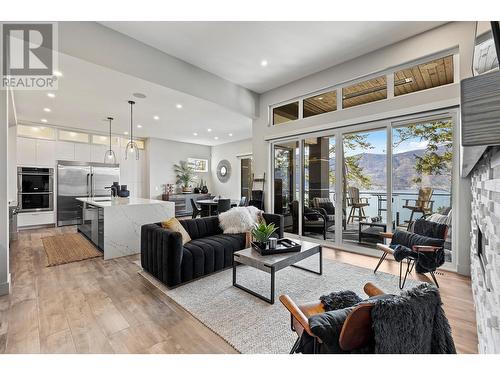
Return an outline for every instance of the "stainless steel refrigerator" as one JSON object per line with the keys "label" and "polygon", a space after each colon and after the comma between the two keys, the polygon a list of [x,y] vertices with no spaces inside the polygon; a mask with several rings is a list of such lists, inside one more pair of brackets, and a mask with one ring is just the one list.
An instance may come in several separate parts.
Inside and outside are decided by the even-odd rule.
{"label": "stainless steel refrigerator", "polygon": [[120,172],[119,164],[90,163],[86,162],[58,161],[57,176],[57,226],[81,224],[82,218],[82,203],[74,198],[79,197],[110,197],[110,188],[114,181],[119,182]]}

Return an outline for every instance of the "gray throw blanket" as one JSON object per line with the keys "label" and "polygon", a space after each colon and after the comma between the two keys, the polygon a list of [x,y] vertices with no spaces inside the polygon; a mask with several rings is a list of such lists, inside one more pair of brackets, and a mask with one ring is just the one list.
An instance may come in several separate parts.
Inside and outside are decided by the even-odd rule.
{"label": "gray throw blanket", "polygon": [[[375,304],[372,310],[374,341],[369,348],[361,348],[355,353],[400,354],[455,354],[456,352],[449,324],[444,312],[438,289],[432,284],[422,284],[412,289],[404,292],[397,296],[387,296],[383,298],[377,297],[368,301]],[[349,309],[345,309],[347,313],[331,312],[310,316],[309,323],[312,330],[324,343],[335,343],[338,339],[341,327],[348,313]],[[328,354],[342,353],[336,345],[323,344],[319,352]],[[322,315],[335,313],[337,319],[324,319]]]}

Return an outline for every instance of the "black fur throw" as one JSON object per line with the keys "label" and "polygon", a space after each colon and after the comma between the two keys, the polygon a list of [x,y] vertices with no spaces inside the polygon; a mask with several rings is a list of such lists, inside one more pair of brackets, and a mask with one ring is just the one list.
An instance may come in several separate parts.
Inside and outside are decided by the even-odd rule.
{"label": "black fur throw", "polygon": [[331,311],[336,310],[343,309],[347,307],[351,307],[358,303],[362,301],[362,300],[357,294],[352,291],[341,291],[337,292],[333,292],[327,295],[320,296],[320,301],[321,301],[326,311]]}

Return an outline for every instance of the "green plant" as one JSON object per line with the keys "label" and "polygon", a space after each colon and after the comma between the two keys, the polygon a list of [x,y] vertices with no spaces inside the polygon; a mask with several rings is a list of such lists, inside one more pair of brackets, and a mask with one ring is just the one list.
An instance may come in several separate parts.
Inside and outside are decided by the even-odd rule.
{"label": "green plant", "polygon": [[180,163],[174,165],[174,170],[176,174],[177,181],[176,182],[177,185],[182,185],[183,188],[188,188],[190,183],[194,180],[195,176],[194,174],[194,170],[190,167],[186,161],[180,161]]}
{"label": "green plant", "polygon": [[257,224],[256,224],[254,228],[251,233],[252,233],[254,240],[258,242],[263,243],[267,242],[270,237],[277,229],[273,223],[267,225],[264,221],[261,222]]}

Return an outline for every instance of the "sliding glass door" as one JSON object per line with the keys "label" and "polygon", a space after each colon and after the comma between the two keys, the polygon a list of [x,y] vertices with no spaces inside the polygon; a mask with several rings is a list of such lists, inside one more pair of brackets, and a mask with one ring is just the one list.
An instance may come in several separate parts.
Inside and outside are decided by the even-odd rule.
{"label": "sliding glass door", "polygon": [[335,151],[335,136],[320,136],[303,139],[303,199],[302,234],[309,237],[335,242],[335,206],[336,202],[335,185],[335,170],[336,166]]}
{"label": "sliding glass door", "polygon": [[285,232],[295,234],[300,234],[299,229],[300,179],[300,153],[298,140],[292,140],[275,144],[273,152],[274,178],[274,185],[273,189],[274,195],[274,213],[283,214],[285,221]]}
{"label": "sliding glass door", "polygon": [[377,242],[381,242],[380,233],[387,231],[387,175],[386,171],[387,161],[387,128],[343,134],[342,177],[343,203],[343,211],[346,218],[343,224],[343,234],[342,238],[344,243],[371,248],[375,248]]}
{"label": "sliding glass door", "polygon": [[[379,254],[375,244],[383,242],[382,232],[398,229],[410,230],[414,221],[421,217],[448,224],[451,233],[453,142],[453,121],[447,118],[429,119],[417,121],[408,120],[394,121],[386,120],[367,124],[345,127],[276,142],[272,145],[273,165],[273,200],[274,212],[285,215],[285,232],[338,247],[375,255]],[[451,248],[451,235],[446,241],[446,261],[453,260]]]}

